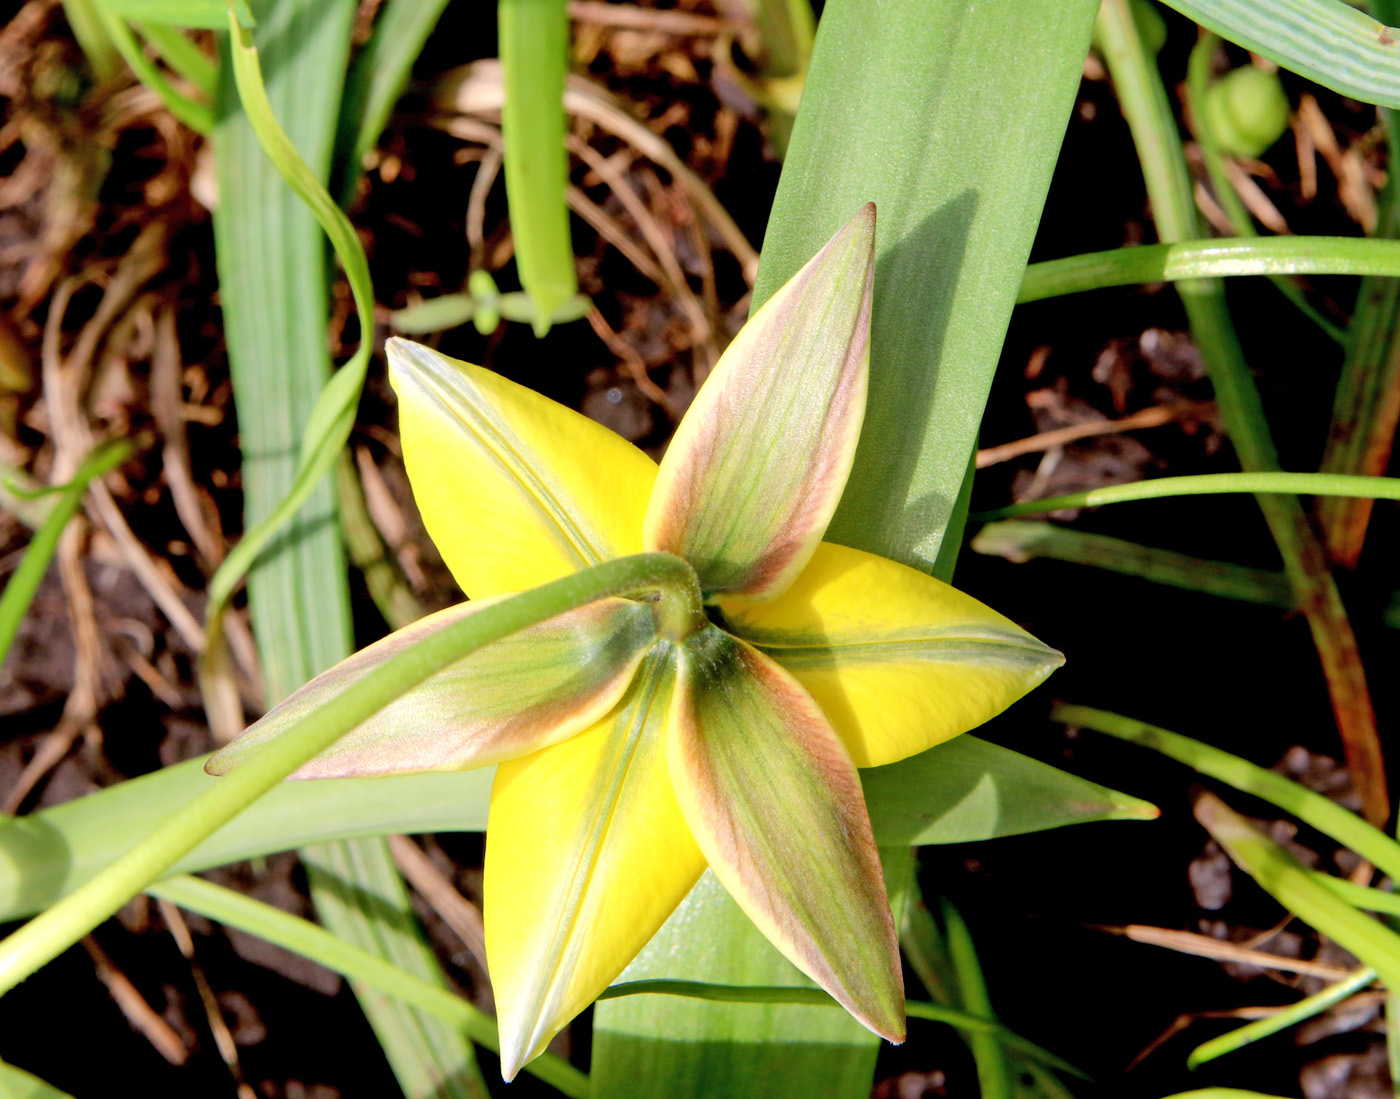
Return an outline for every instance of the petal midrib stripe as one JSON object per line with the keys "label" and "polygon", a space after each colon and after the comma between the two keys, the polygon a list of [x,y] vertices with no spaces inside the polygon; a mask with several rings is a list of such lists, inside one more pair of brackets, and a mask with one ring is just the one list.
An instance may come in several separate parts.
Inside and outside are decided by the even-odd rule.
{"label": "petal midrib stripe", "polygon": [[748,639],[757,649],[788,667],[832,663],[838,660],[894,663],[909,662],[954,663],[965,659],[990,658],[1038,663],[1053,657],[1053,650],[1008,639],[982,638],[957,636],[944,638],[929,637],[892,639],[854,643],[768,643]]}

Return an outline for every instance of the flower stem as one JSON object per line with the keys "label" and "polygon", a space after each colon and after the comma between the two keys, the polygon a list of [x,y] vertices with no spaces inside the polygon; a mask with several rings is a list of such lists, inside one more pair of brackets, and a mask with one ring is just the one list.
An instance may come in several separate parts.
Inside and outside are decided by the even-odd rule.
{"label": "flower stem", "polygon": [[212,789],[189,803],[114,863],[0,943],[0,995],[14,987],[114,913],[124,902],[160,877],[184,855],[280,781],[400,695],[476,649],[542,621],[606,597],[662,593],[661,602],[699,601],[694,574],[687,562],[667,553],[649,553],[611,560],[493,604],[429,636],[389,660],[252,755]]}

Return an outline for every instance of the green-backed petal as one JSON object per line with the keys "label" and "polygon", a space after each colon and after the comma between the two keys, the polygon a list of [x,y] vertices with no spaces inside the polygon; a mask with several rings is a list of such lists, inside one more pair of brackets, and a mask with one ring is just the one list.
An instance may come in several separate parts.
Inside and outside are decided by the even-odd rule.
{"label": "green-backed petal", "polygon": [[874,205],[869,204],[751,318],[727,349],[684,417],[664,458],[646,515],[646,548],[671,551],[692,561],[705,590],[761,600],[779,595],[804,566],[824,534],[849,475],[865,410],[875,227]]}
{"label": "green-backed petal", "polygon": [[528,589],[604,560],[641,551],[641,526],[656,468],[652,460],[621,437],[581,415],[482,368],[455,360],[414,342],[391,337],[386,346],[391,381],[398,397],[404,456],[415,499],[429,533],[462,589],[472,598]]}
{"label": "green-backed petal", "polygon": [[806,691],[778,665],[747,644],[709,626],[682,644],[668,739],[669,770],[682,812],[711,868],[743,910],[778,949],[850,1011],[866,1027],[897,1044],[905,1035],[901,962],[881,868],[857,772],[840,739]]}
{"label": "green-backed petal", "polygon": [[606,988],[649,940],[698,879],[706,866],[676,803],[668,775],[663,735],[674,682],[674,660],[669,648],[658,647],[641,667],[626,698],[609,718],[571,740],[499,767],[493,788],[486,848],[484,895],[487,956],[497,1005],[503,1075],[510,1080],[521,1065],[540,1053],[552,1037]]}
{"label": "green-backed petal", "polygon": [[912,755],[984,723],[1042,681],[1063,662],[1063,656],[978,601],[918,571],[878,556],[824,542],[798,579],[780,599],[763,605],[724,601],[720,606],[731,629],[789,670],[814,697],[845,742],[857,767],[881,766]]}
{"label": "green-backed petal", "polygon": [[[574,735],[604,717],[620,700],[657,633],[651,607],[623,599],[605,599],[532,626],[475,651],[396,699],[293,774],[292,778],[309,779],[457,770],[499,762],[538,750]],[[251,752],[290,727],[406,647],[494,601],[469,602],[434,614],[367,647],[310,681],[209,760],[207,771],[223,775]]]}

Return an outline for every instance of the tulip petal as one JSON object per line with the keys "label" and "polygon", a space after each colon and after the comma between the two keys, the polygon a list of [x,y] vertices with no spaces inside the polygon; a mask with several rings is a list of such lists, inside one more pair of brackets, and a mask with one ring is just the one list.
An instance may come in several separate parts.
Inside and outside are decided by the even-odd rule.
{"label": "tulip petal", "polygon": [[386,344],[391,380],[398,398],[405,461],[417,503],[429,533],[464,592],[471,598],[527,589],[605,560],[642,551],[640,530],[656,468],[651,459],[615,433],[565,407],[482,368],[450,358],[412,341],[392,337]]}
{"label": "tulip petal", "polygon": [[684,417],[662,462],[645,520],[646,548],[671,551],[691,561],[705,590],[761,600],[778,596],[804,566],[824,534],[849,475],[864,414],[868,371],[868,342],[875,227],[874,205],[870,203],[750,319],[727,349]]}
{"label": "tulip petal", "polygon": [[703,873],[705,864],[680,812],[668,777],[663,736],[674,680],[674,657],[668,648],[658,647],[640,669],[629,693],[612,716],[576,738],[498,768],[490,809],[484,882],[487,954],[497,1005],[503,1075],[508,1080],[611,983],[664,922]]}
{"label": "tulip petal", "polygon": [[750,646],[711,626],[683,642],[668,738],[669,770],[682,812],[711,868],[745,913],[784,955],[826,990],[866,1027],[895,1043],[904,1039],[903,983],[897,942],[880,864],[857,772],[840,740],[807,692],[784,670]]}
{"label": "tulip petal", "polygon": [[[465,769],[510,759],[571,737],[604,717],[619,701],[657,633],[651,606],[623,599],[605,599],[534,625],[473,652],[390,703],[292,775],[301,780]],[[414,642],[485,607],[494,599],[462,604],[430,616],[371,645],[311,680],[214,756],[205,767],[211,774],[224,774],[240,760]]]}
{"label": "tulip petal", "polygon": [[845,742],[857,767],[881,766],[912,755],[984,723],[1033,688],[1063,663],[1063,656],[973,598],[918,571],[876,555],[824,542],[805,571],[779,601],[762,605],[725,602],[720,606],[728,627],[789,670],[813,696]]}

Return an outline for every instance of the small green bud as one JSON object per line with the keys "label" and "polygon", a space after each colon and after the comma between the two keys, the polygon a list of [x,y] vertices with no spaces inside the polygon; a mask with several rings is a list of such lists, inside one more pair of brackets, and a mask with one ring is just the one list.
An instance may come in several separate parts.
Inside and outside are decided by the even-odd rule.
{"label": "small green bud", "polygon": [[1252,66],[1244,66],[1228,73],[1213,85],[1206,94],[1203,120],[1220,151],[1244,157],[1257,157],[1279,139],[1288,127],[1290,106],[1278,75]]}
{"label": "small green bud", "polygon": [[480,304],[494,304],[499,295],[499,290],[490,273],[483,269],[478,269],[471,272],[468,282],[468,291],[473,299]]}
{"label": "small green bud", "polygon": [[1159,54],[1167,39],[1167,29],[1165,21],[1156,7],[1150,0],[1132,0],[1130,7],[1139,37],[1146,49],[1153,55]]}
{"label": "small green bud", "polygon": [[495,332],[501,321],[501,314],[495,305],[479,304],[472,318],[476,328],[481,335],[488,336]]}

